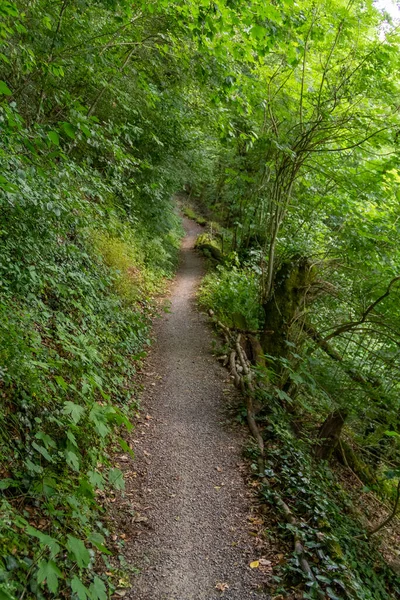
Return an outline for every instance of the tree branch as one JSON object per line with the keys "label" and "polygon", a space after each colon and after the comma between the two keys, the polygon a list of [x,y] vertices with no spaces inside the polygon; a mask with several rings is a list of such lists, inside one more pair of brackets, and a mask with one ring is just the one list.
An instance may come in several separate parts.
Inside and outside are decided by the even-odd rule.
{"label": "tree branch", "polygon": [[333,332],[324,338],[324,342],[327,342],[331,339],[364,323],[367,317],[376,306],[389,295],[392,287],[396,282],[400,280],[400,276],[397,276],[391,280],[384,294],[383,294],[368,306],[358,321],[349,322],[345,323],[339,327]]}
{"label": "tree branch", "polygon": [[400,499],[400,478],[397,486],[397,490],[395,503],[392,511],[387,518],[373,529],[372,530],[368,532],[368,537],[370,537],[379,531],[383,528],[391,521],[392,521],[396,514]]}

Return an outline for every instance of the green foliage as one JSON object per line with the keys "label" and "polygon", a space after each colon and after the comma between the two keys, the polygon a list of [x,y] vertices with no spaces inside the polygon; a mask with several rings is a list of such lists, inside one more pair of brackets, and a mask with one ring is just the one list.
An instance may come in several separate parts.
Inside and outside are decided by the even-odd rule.
{"label": "green foliage", "polygon": [[194,210],[194,209],[186,205],[183,209],[183,214],[187,217],[193,220],[199,224],[199,225],[204,226],[207,224],[207,220],[203,217],[197,214]]}
{"label": "green foliage", "polygon": [[[179,124],[180,104],[173,101],[173,93],[160,91],[157,68],[132,89],[120,70],[122,54],[100,58],[101,49],[110,41],[116,29],[127,26],[134,17],[128,5],[88,7],[75,2],[50,5],[41,1],[32,6],[1,3],[0,103],[1,138],[0,217],[0,483],[1,503],[0,532],[0,597],[34,599],[66,597],[103,600],[113,593],[113,578],[103,575],[108,567],[108,543],[98,491],[125,488],[122,473],[112,465],[111,449],[120,445],[124,452],[132,452],[121,436],[130,427],[129,414],[136,405],[136,373],[149,343],[150,319],[155,310],[153,300],[175,268],[181,231],[171,197],[184,182],[186,161],[180,160],[186,134]],[[112,73],[113,85],[101,95],[93,111],[93,99]],[[149,35],[154,18],[148,15],[140,35]],[[93,37],[104,45],[95,49],[86,44]],[[114,106],[115,93],[121,102]]]}
{"label": "green foliage", "polygon": [[[371,2],[257,2],[153,1],[140,3],[69,0],[22,2],[0,2],[0,409],[0,489],[3,501],[0,522],[0,594],[7,598],[67,597],[102,600],[114,591],[104,575],[109,553],[96,492],[112,485],[123,490],[122,474],[111,466],[110,447],[119,441],[125,453],[130,451],[120,434],[135,403],[135,373],[147,347],[153,298],[174,270],[181,231],[171,197],[189,182],[224,227],[212,225],[198,245],[223,265],[207,276],[199,297],[227,326],[259,330],[267,322],[261,308],[274,297],[275,275],[287,259],[304,258],[318,273],[312,286],[304,286],[282,318],[288,342],[297,348],[284,359],[269,357],[275,394],[314,425],[335,408],[345,406],[351,416],[350,437],[373,454],[372,465],[381,473],[400,455],[399,440],[384,431],[399,432],[399,287],[394,280],[399,271],[398,76],[399,36]],[[305,335],[307,319],[332,347],[330,352]],[[287,471],[311,468],[305,453],[301,465],[294,462]],[[361,560],[360,577],[376,581]],[[350,589],[357,594],[356,575],[350,577]],[[186,215],[202,221],[187,208]]]}
{"label": "green foliage", "polygon": [[394,575],[377,549],[374,539],[369,542],[363,537],[363,528],[351,498],[343,488],[333,472],[325,465],[317,465],[311,455],[310,441],[298,439],[290,429],[288,418],[270,399],[269,404],[273,407],[267,432],[269,440],[268,455],[265,473],[269,484],[262,486],[262,494],[273,510],[277,510],[274,494],[278,494],[290,507],[299,523],[298,527],[281,525],[280,534],[284,540],[296,533],[305,548],[305,556],[312,568],[316,579],[316,584],[305,577],[295,552],[276,576],[277,592],[285,582],[302,589],[304,598],[318,598],[318,591],[323,590],[328,598],[353,598],[361,600],[388,600],[400,594],[400,579]]}
{"label": "green foliage", "polygon": [[233,266],[229,267],[217,266],[216,270],[207,274],[203,280],[199,294],[199,302],[208,308],[212,308],[219,319],[229,327],[237,327],[242,329],[259,330],[261,313],[259,302],[259,278],[255,272],[250,269],[240,268]]}
{"label": "green foliage", "polygon": [[[152,312],[150,295],[159,289],[162,276],[170,275],[175,258],[177,233],[171,231],[164,246],[161,236],[157,243],[166,258],[154,266],[154,239],[143,243],[139,258],[130,245],[114,236],[120,210],[108,200],[95,208],[81,197],[80,176],[74,181],[76,166],[64,162],[62,172],[54,169],[43,174],[21,163],[19,168],[24,174],[25,193],[2,198],[1,272],[2,278],[0,341],[1,389],[2,398],[0,459],[4,499],[0,530],[1,554],[6,560],[2,568],[2,588],[17,598],[26,586],[28,597],[38,598],[70,585],[79,598],[94,585],[100,598],[106,594],[105,584],[93,579],[94,553],[107,553],[95,491],[110,486],[123,489],[122,472],[110,467],[108,446],[122,427],[131,427],[125,414],[134,401],[132,382],[148,341],[149,318]],[[75,563],[83,578],[67,579]],[[46,533],[30,528],[27,519],[43,528]],[[136,233],[130,224],[123,227],[133,239]],[[67,560],[59,553],[63,547],[69,551]],[[88,193],[91,174],[86,172],[86,189]],[[54,193],[57,197],[57,213],[53,210]],[[141,240],[150,239],[142,227]],[[105,213],[110,215],[109,235]],[[99,192],[92,183],[91,194]]]}

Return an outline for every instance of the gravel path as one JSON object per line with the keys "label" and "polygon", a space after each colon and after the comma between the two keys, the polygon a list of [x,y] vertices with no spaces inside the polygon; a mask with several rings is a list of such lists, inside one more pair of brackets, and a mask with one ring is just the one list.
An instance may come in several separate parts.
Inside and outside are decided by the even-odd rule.
{"label": "gravel path", "polygon": [[[157,343],[147,367],[148,382],[145,386],[143,403],[148,414],[135,434],[135,482],[129,493],[131,505],[137,510],[140,505],[138,530],[126,547],[129,562],[140,570],[140,574],[134,577],[133,587],[125,598],[132,600],[212,600],[222,597],[227,600],[245,600],[260,596],[261,572],[248,566],[257,557],[253,542],[247,531],[251,503],[247,487],[240,473],[242,440],[240,431],[226,420],[226,372],[211,355],[211,333],[204,317],[196,310],[195,295],[197,286],[203,273],[203,261],[192,248],[200,227],[185,219],[186,236],[183,243],[181,265],[172,290],[171,311],[156,326]],[[140,514],[146,514],[142,524]]]}

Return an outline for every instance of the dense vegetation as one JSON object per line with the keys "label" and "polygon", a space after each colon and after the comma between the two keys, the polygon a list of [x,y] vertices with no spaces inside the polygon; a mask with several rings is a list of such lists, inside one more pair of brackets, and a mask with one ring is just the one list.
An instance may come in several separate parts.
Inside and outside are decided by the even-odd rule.
{"label": "dense vegetation", "polygon": [[[225,256],[204,281],[200,297],[202,304],[212,307],[222,324],[241,333],[241,345],[257,367],[258,387],[247,383],[247,394],[254,396],[255,417],[266,444],[267,481],[263,482],[263,494],[275,509],[287,501],[297,520],[288,520],[295,539],[304,543],[303,558],[315,565],[311,574],[298,556],[288,568],[290,577],[308,581],[304,597],[388,598],[399,595],[399,581],[389,572],[373,538],[367,539],[384,519],[378,512],[366,518],[325,463],[335,456],[362,482],[359,495],[372,490],[397,506],[399,494],[399,326],[398,131],[398,28],[382,22],[382,15],[367,3],[325,3],[281,12],[274,20],[275,41],[272,51],[245,67],[234,62],[227,82],[229,106],[223,142],[217,151],[213,175],[200,190],[204,204],[222,225],[201,244],[210,255],[210,244],[218,246]],[[254,36],[264,39],[263,31],[253,28]]]}
{"label": "dense vegetation", "polygon": [[257,421],[271,445],[268,472],[273,484],[263,492],[272,504],[279,488],[299,501],[291,506],[303,523],[300,534],[310,556],[318,555],[317,581],[304,588],[304,577],[294,557],[289,579],[307,597],[389,598],[399,593],[399,583],[368,541],[353,542],[350,537],[364,533],[358,519],[343,514],[350,503],[326,465],[337,449],[369,488],[395,502],[400,446],[399,398],[400,286],[398,137],[399,131],[399,31],[369,1],[263,2],[167,0],[131,4],[123,0],[39,0],[6,2],[0,3],[0,353],[1,433],[0,598],[72,598],[102,600],[112,595],[115,584],[99,497],[108,486],[123,487],[122,474],[112,466],[112,449],[130,450],[123,438],[137,395],[135,376],[147,346],[154,297],[174,270],[181,231],[171,196],[186,184],[214,221],[204,237],[218,266],[203,282],[202,300],[226,326],[257,338],[267,359],[258,366]]}

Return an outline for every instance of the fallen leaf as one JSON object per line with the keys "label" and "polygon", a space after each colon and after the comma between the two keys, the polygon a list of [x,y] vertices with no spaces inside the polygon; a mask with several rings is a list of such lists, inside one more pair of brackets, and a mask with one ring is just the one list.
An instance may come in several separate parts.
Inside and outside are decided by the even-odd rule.
{"label": "fallen leaf", "polygon": [[249,517],[249,521],[254,525],[263,525],[264,522],[262,518],[256,517]]}
{"label": "fallen leaf", "polygon": [[260,563],[260,561],[258,560],[251,562],[249,566],[250,566],[250,568],[254,569],[259,567]]}
{"label": "fallen leaf", "polygon": [[259,564],[262,566],[269,566],[273,563],[270,562],[272,561],[263,558],[259,559]]}
{"label": "fallen leaf", "polygon": [[284,554],[280,553],[277,556],[277,557],[279,561],[279,563],[285,562],[285,558]]}
{"label": "fallen leaf", "polygon": [[223,593],[227,590],[229,589],[229,585],[226,583],[217,583],[215,586],[215,588]]}
{"label": "fallen leaf", "polygon": [[148,521],[148,518],[139,514],[136,514],[132,520],[132,521],[137,523],[144,522]]}

